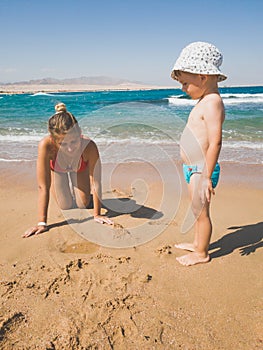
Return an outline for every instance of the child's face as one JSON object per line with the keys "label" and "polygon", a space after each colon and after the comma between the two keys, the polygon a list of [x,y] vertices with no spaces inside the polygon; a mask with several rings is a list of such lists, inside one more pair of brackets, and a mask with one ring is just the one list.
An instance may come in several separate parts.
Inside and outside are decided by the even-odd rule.
{"label": "child's face", "polygon": [[203,85],[202,76],[198,74],[193,74],[185,72],[181,72],[178,76],[178,80],[182,85],[182,91],[186,93],[188,95],[193,99],[199,99],[203,94]]}

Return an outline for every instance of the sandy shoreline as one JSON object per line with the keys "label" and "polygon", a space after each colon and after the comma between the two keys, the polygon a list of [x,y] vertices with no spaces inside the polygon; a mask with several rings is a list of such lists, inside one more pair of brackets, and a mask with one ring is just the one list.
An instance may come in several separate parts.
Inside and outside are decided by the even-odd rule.
{"label": "sandy shoreline", "polygon": [[[117,91],[140,90],[147,90],[170,89],[180,89],[179,83],[175,82],[169,85],[157,85],[133,83],[128,83],[111,85],[99,84],[96,85],[86,84],[25,84],[16,83],[10,84],[0,84],[0,94],[8,94],[47,93],[72,92],[83,92],[106,91]],[[224,87],[243,87],[239,85],[239,86],[221,86]],[[259,85],[250,85],[252,87]]]}
{"label": "sandy shoreline", "polygon": [[44,92],[42,93],[67,92],[72,92],[105,91],[110,91],[119,90],[123,91],[130,90],[142,90],[165,89],[177,89],[180,87],[175,85],[167,86],[163,86],[143,84],[134,84],[107,85],[68,84],[43,84],[39,85],[29,84],[14,84],[0,85],[0,94],[14,94],[35,93]]}
{"label": "sandy shoreline", "polygon": [[[67,224],[63,215],[52,199],[49,214],[49,223],[54,224],[48,233],[23,240],[20,235],[36,220],[37,192],[33,166],[28,169],[8,166],[1,170],[1,197],[0,292],[1,296],[0,319],[0,349],[194,349],[198,350],[235,349],[261,349],[263,340],[261,329],[263,319],[262,314],[262,211],[263,203],[262,166],[242,166],[235,164],[222,164],[222,177],[211,207],[214,229],[210,253],[212,258],[210,263],[187,268],[177,264],[176,257],[183,253],[173,246],[182,240],[191,241],[193,234],[192,230],[185,234],[180,233],[188,204],[185,187],[183,183],[179,209],[169,222],[147,219],[149,208],[158,208],[163,189],[163,185],[158,177],[147,176],[149,194],[140,215],[114,215],[113,220],[123,228],[148,222],[154,228],[161,223],[164,228],[156,238],[135,248],[119,249],[101,247],[84,239]],[[127,177],[121,177],[127,170],[127,165],[113,184],[114,193],[104,192],[105,197],[132,198]],[[168,182],[174,179],[167,177]]]}

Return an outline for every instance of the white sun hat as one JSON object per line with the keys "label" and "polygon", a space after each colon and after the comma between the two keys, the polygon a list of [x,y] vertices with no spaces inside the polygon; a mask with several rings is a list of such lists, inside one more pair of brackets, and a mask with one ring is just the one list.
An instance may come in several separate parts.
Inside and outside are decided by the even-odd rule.
{"label": "white sun hat", "polygon": [[175,64],[172,71],[171,76],[173,79],[178,80],[176,73],[176,71],[181,71],[190,73],[194,74],[217,75],[218,77],[218,82],[224,81],[228,77],[222,73],[219,68],[223,61],[223,56],[219,50],[213,45],[209,43],[205,42],[193,42],[185,47],[182,51]]}

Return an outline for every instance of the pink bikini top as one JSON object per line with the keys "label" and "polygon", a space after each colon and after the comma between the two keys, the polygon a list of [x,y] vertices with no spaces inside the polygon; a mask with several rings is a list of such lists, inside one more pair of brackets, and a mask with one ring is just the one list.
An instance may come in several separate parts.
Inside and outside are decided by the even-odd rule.
{"label": "pink bikini top", "polygon": [[[74,172],[73,171],[71,167],[65,169],[61,168],[56,160],[50,160],[50,169],[53,171],[64,173],[70,172]],[[80,160],[80,165],[77,171],[77,172],[81,172],[85,170],[86,169],[88,165],[88,161],[84,161],[82,154]]]}
{"label": "pink bikini top", "polygon": [[[62,173],[73,172],[73,169],[70,167],[69,167],[65,169],[61,168],[56,160],[56,159],[54,160],[50,160],[50,168],[53,172],[54,171]],[[81,172],[85,170],[86,169],[88,165],[88,161],[84,161],[82,154],[80,160],[79,164],[80,164],[78,169],[77,172]],[[53,138],[51,138],[51,141],[54,145],[54,141]],[[81,135],[81,138],[83,138],[83,135]]]}

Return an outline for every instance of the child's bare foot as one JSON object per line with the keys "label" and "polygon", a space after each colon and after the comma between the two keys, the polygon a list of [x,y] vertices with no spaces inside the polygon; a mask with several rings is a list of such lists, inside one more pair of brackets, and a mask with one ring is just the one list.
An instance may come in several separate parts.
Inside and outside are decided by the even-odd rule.
{"label": "child's bare foot", "polygon": [[179,243],[181,244],[176,244],[174,245],[176,248],[185,250],[193,252],[195,251],[195,247],[193,243]]}
{"label": "child's bare foot", "polygon": [[206,263],[210,261],[210,256],[208,255],[205,257],[196,252],[192,252],[192,253],[176,258],[177,261],[181,264],[185,266],[189,266],[201,263]]}

